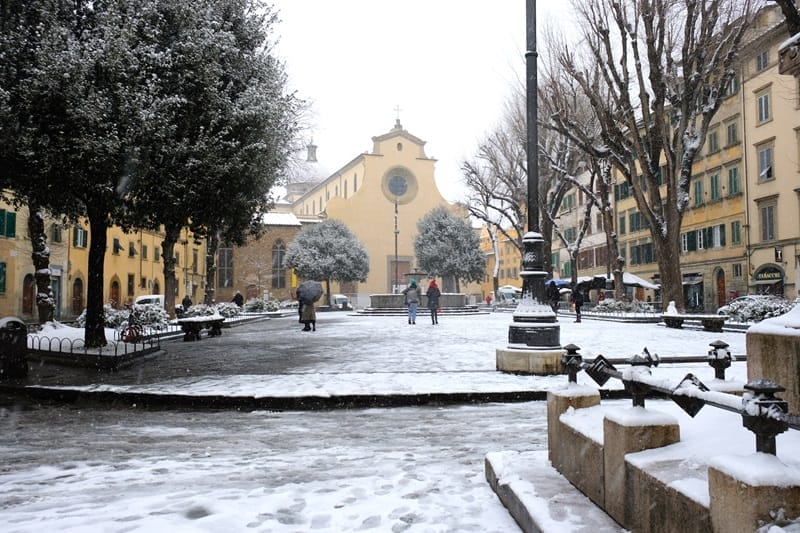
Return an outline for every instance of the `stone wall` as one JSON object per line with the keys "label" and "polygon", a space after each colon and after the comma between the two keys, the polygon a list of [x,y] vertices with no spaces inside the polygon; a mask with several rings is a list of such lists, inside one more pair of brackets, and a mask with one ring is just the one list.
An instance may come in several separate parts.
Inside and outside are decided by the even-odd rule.
{"label": "stone wall", "polygon": [[776,395],[788,402],[788,409],[790,413],[800,415],[800,336],[774,334],[767,332],[762,333],[749,331],[746,335],[746,343],[748,380],[761,379],[769,379],[784,387],[786,391]]}
{"label": "stone wall", "polygon": [[[548,393],[548,451],[551,464],[563,476],[626,529],[638,532],[669,532],[680,533],[688,531],[732,533],[756,530],[760,525],[772,520],[770,513],[782,507],[788,519],[800,515],[800,476],[772,455],[758,454],[742,457],[720,457],[707,467],[698,464],[693,470],[679,460],[662,461],[655,466],[645,461],[639,466],[639,459],[647,450],[680,442],[680,432],[678,422],[671,416],[644,408],[614,409],[601,406],[593,394],[573,387]],[[674,480],[700,479],[709,485],[709,502],[703,502],[682,491]],[[594,425],[602,423],[602,432],[587,429],[587,419]],[[770,473],[759,476],[756,485],[750,472]]]}
{"label": "stone wall", "polygon": [[[401,294],[370,294],[370,307],[380,309],[385,309],[402,308],[406,307],[405,302],[405,295]],[[443,293],[440,297],[440,307],[445,308],[459,308],[467,305],[467,295],[460,293]],[[427,308],[427,296],[423,295],[420,303],[420,307]]]}

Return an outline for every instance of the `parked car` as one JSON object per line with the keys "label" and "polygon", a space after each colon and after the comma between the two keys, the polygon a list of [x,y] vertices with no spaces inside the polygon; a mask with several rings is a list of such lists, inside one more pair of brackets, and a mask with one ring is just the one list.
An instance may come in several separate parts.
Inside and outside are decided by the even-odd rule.
{"label": "parked car", "polygon": [[505,285],[498,288],[496,300],[496,303],[500,304],[505,303],[516,304],[519,299],[520,301],[522,294],[522,290],[513,286],[509,285]]}
{"label": "parked car", "polygon": [[793,308],[796,303],[779,296],[773,295],[747,295],[736,298],[726,305],[718,308],[717,313],[727,315],[733,320],[740,322],[757,322],[765,319],[784,314]]}
{"label": "parked car", "polygon": [[165,305],[165,300],[164,295],[141,295],[135,298],[134,304],[138,305],[151,304],[157,305],[163,309]]}
{"label": "parked car", "polygon": [[347,296],[342,294],[333,294],[332,305],[335,309],[344,310],[351,310],[353,309],[351,305]]}

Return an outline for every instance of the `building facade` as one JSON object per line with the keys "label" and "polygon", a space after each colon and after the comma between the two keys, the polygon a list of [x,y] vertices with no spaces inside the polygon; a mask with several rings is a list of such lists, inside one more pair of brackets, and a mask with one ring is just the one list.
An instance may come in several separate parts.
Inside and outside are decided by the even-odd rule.
{"label": "building facade", "polygon": [[[265,242],[250,242],[244,250],[234,249],[233,271],[240,269],[230,290],[244,292],[253,282],[247,280],[247,269],[242,263],[257,255],[261,264],[269,266],[268,279],[286,279],[288,283],[270,294],[281,299],[292,294],[297,281],[279,265],[276,246],[286,246],[303,225],[330,219],[344,222],[369,254],[369,275],[364,283],[332,283],[331,292],[347,295],[356,306],[369,306],[369,294],[393,293],[404,288],[412,277],[423,283],[427,274],[419,271],[415,258],[413,243],[417,233],[417,222],[435,207],[446,206],[455,212],[459,211],[444,199],[435,182],[435,160],[425,154],[425,141],[406,131],[398,120],[389,132],[372,138],[372,150],[358,155],[330,175],[288,183],[286,197],[276,205],[275,215],[292,215],[293,219],[284,218],[283,226],[274,219],[269,224]],[[460,290],[480,298],[480,284],[470,284]],[[455,287],[444,279],[443,292],[453,292]],[[312,146],[309,150],[309,160],[313,159],[314,151]],[[220,288],[220,299],[225,294]]]}
{"label": "building facade", "polygon": [[[762,10],[747,34],[736,69],[737,74],[709,128],[705,144],[693,167],[688,209],[682,222],[680,259],[686,308],[711,313],[732,299],[744,294],[775,294],[791,298],[797,297],[800,277],[800,197],[800,94],[797,78],[779,74],[778,49],[786,39],[784,22],[779,9],[773,6]],[[626,261],[626,270],[654,283],[660,282],[649,230],[630,193],[629,186],[620,176],[614,188],[615,230],[619,238],[620,252]],[[579,275],[594,274],[588,261],[578,261]]]}
{"label": "building facade", "polygon": [[[104,262],[103,297],[105,302],[119,308],[134,301],[137,296],[147,294],[164,294],[163,259],[161,253],[163,234],[159,232],[143,231],[125,234],[120,227],[111,227],[108,232],[108,247]],[[31,258],[32,247],[27,232],[29,211],[24,207],[18,209],[0,202],[0,217],[4,221],[0,227],[0,316],[15,316],[32,323],[38,320],[33,262]],[[89,228],[84,221],[67,224],[58,219],[46,218],[45,225],[50,253],[50,278],[55,304],[54,316],[56,320],[67,321],[73,320],[83,312],[86,304],[88,273]],[[184,229],[175,250],[178,293],[173,297],[179,301],[187,292],[195,302],[200,301],[205,288],[205,241],[196,243],[192,234]]]}

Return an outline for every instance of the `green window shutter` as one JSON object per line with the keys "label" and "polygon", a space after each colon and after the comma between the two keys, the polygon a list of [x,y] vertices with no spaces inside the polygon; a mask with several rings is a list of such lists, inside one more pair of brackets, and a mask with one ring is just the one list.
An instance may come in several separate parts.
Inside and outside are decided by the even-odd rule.
{"label": "green window shutter", "polygon": [[688,231],[687,234],[687,251],[697,251],[697,246],[696,231]]}
{"label": "green window shutter", "polygon": [[0,236],[5,236],[6,232],[6,212],[4,209],[0,209]]}
{"label": "green window shutter", "polygon": [[6,263],[4,262],[0,262],[0,293],[5,293],[6,291]]}
{"label": "green window shutter", "polygon": [[10,238],[15,238],[16,220],[16,212],[7,212],[6,214],[5,235]]}

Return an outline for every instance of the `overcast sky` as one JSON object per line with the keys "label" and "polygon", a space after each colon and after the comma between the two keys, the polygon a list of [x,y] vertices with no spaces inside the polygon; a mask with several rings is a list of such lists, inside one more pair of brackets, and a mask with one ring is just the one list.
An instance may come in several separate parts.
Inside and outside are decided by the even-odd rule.
{"label": "overcast sky", "polygon": [[[276,28],[279,41],[276,52],[285,61],[291,87],[311,105],[311,131],[320,163],[331,174],[359,154],[372,149],[371,137],[389,132],[398,116],[406,131],[426,141],[426,155],[437,159],[436,180],[442,194],[451,202],[462,198],[459,162],[475,153],[477,142],[497,123],[512,85],[524,77],[525,30],[525,0],[469,0],[451,1],[407,0],[400,2],[365,0],[271,0],[282,20]],[[537,16],[539,29],[567,9],[563,0],[538,1]],[[557,24],[565,24],[563,13]]]}

